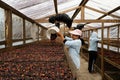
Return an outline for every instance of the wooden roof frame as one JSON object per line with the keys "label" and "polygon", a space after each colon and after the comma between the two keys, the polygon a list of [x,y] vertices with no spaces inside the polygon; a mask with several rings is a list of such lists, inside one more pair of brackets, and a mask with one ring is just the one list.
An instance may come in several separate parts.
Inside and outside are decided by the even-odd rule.
{"label": "wooden roof frame", "polygon": [[[77,8],[72,17],[72,19],[73,19],[77,16],[81,9],[80,7],[78,10]],[[82,0],[82,2],[78,5],[81,6],[85,6],[85,4],[90,0]]]}
{"label": "wooden roof frame", "polygon": [[[88,6],[86,6],[86,3],[90,0],[82,0],[78,7],[74,7],[70,9],[65,10],[60,12],[58,12],[57,4],[57,0],[54,0],[54,5],[56,14],[49,15],[45,17],[38,19],[35,20],[36,22],[41,23],[47,23],[48,22],[48,18],[51,16],[55,15],[59,13],[64,13],[69,12],[76,9],[76,10],[71,18],[73,19],[73,22],[77,23],[84,22],[87,24],[92,23],[98,23],[102,22],[111,23],[109,22],[114,23],[120,22],[120,20],[118,20],[120,17],[120,16],[119,16],[112,14],[114,12],[120,9],[120,6],[119,6],[108,12],[104,12]],[[104,14],[95,20],[84,20],[86,19],[78,20],[74,20],[75,18],[81,10],[81,14],[83,10],[82,11],[82,7],[85,8],[86,8],[99,13],[100,13]],[[115,18],[119,18],[117,19],[112,20],[114,19],[108,19],[100,20],[106,16],[108,15],[111,16]],[[82,16],[82,14],[80,15]]]}

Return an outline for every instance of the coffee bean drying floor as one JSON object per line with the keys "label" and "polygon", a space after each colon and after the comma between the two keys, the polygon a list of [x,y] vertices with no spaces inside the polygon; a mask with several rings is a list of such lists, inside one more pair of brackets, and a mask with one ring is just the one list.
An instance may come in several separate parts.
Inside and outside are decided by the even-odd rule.
{"label": "coffee bean drying floor", "polygon": [[73,80],[72,74],[67,62],[66,61],[66,57],[64,53],[63,45],[59,43],[42,42],[41,44],[40,42],[38,43],[38,42],[33,44],[29,44],[23,47],[15,49],[14,50],[0,53],[0,80]]}

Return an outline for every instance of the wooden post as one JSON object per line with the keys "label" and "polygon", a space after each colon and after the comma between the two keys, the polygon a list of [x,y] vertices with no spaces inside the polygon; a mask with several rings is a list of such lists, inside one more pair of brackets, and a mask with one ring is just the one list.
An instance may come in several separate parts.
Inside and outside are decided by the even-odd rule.
{"label": "wooden post", "polygon": [[26,38],[26,31],[25,28],[26,30],[25,26],[26,28],[25,23],[25,19],[23,19],[23,44],[25,44]]}
{"label": "wooden post", "polygon": [[88,47],[89,45],[89,39],[91,34],[89,29],[88,34],[88,40],[87,38],[88,42]]}
{"label": "wooden post", "polygon": [[104,23],[102,23],[102,29],[101,27],[102,32],[102,36],[101,39],[102,37],[101,42],[101,70],[102,80],[104,80],[104,59],[103,46],[103,42],[104,30]]}
{"label": "wooden post", "polygon": [[12,12],[9,10],[5,10],[5,32],[6,42],[5,47],[7,48],[10,47],[8,48],[12,47]]}
{"label": "wooden post", "polygon": [[82,5],[81,10],[81,20],[84,20],[84,7]]}
{"label": "wooden post", "polygon": [[[119,44],[120,42],[120,36],[119,38],[120,34],[119,36],[120,30],[120,25],[118,25],[118,30],[117,28],[118,32],[117,35],[118,33],[117,38],[118,36],[117,40]],[[119,52],[119,45],[118,47],[118,54]]]}
{"label": "wooden post", "polygon": [[39,41],[39,26],[37,25],[38,30],[37,33],[37,41]]}
{"label": "wooden post", "polygon": [[110,34],[110,28],[108,26],[107,31],[109,33],[107,33],[108,45],[107,49],[109,50],[110,42],[110,37],[109,32]]}

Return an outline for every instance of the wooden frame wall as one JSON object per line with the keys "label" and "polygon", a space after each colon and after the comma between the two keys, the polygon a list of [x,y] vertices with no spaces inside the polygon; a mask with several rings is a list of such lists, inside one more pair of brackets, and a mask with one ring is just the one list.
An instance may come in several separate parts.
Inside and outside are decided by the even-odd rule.
{"label": "wooden frame wall", "polygon": [[[5,13],[5,41],[0,41],[0,45],[5,45],[5,48],[11,48],[13,43],[16,42],[23,41],[23,45],[27,43],[25,41],[33,38],[26,38],[25,35],[26,34],[25,29],[25,20],[27,20],[33,24],[36,24],[37,26],[43,28],[41,29],[45,31],[48,29],[46,28],[33,20],[27,17],[21,13],[10,6],[5,3],[1,1],[0,2],[0,8],[4,9]],[[23,29],[23,38],[21,39],[12,40],[12,14],[14,14],[20,17],[21,19],[22,17],[23,25],[22,23]],[[39,30],[38,28],[38,33],[39,35],[37,36],[41,35],[39,34]],[[39,40],[38,38],[37,40]]]}
{"label": "wooden frame wall", "polygon": [[[120,44],[119,46],[120,41],[119,32],[120,28],[120,24],[108,26],[106,27],[104,27],[104,23],[101,23],[102,27],[101,28],[97,28],[97,30],[101,30],[101,41],[99,42],[101,45],[101,52],[100,50],[101,56],[100,54],[101,60],[101,68],[100,68],[96,66],[99,70],[102,76],[102,78],[103,80],[106,75],[108,79],[113,80],[110,78],[111,77],[107,75],[104,71],[105,71],[104,66],[105,64],[104,63],[105,61],[109,63],[119,69],[120,69],[120,65],[116,63],[115,63],[112,61],[104,57],[104,45],[108,45],[107,46],[106,50],[108,51],[112,51],[110,50],[110,46],[112,46],[118,48],[117,51],[119,53],[120,53],[119,48],[120,50]],[[118,28],[117,31],[117,36],[116,41],[118,41],[118,43],[117,44],[111,43],[111,41],[115,41],[116,40],[111,40],[112,38],[111,39],[109,34],[110,32],[110,28],[111,28],[114,27]],[[89,44],[88,39],[89,41],[90,32],[92,29],[91,30],[87,30],[83,31],[83,38],[85,38],[85,42],[86,40]],[[106,33],[107,37],[108,38],[104,38],[104,29],[108,30],[107,31],[107,35]],[[88,50],[87,47],[82,47],[87,50]],[[86,59],[88,60],[88,58],[83,55],[85,58]]]}

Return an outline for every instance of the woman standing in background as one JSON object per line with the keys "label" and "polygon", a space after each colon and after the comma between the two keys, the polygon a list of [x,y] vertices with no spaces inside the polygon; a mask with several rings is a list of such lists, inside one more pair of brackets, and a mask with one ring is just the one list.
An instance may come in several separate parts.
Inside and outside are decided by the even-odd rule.
{"label": "woman standing in background", "polygon": [[89,49],[88,47],[89,55],[89,59],[88,66],[88,70],[91,74],[94,70],[93,67],[95,62],[97,58],[97,54],[98,56],[97,52],[98,42],[100,39],[98,37],[97,30],[94,30],[91,35],[89,39]]}

